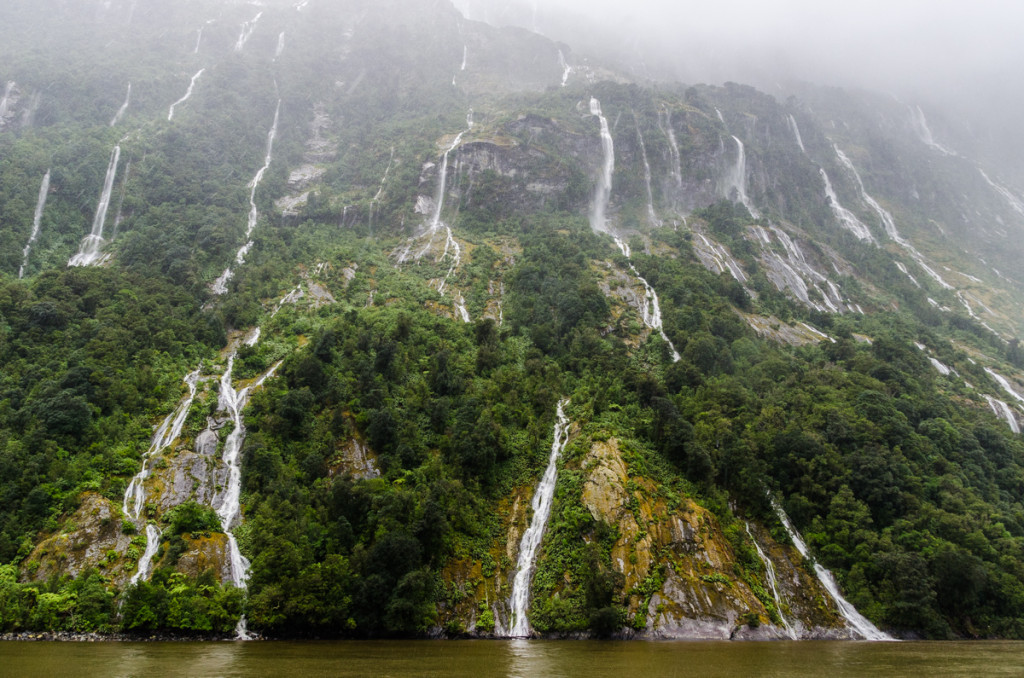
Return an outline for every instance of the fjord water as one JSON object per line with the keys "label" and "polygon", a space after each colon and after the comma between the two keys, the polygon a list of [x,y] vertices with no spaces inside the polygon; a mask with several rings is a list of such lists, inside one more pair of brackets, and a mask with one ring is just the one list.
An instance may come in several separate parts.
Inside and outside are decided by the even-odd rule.
{"label": "fjord water", "polygon": [[783,641],[764,643],[696,642],[510,641],[446,641],[139,643],[0,643],[6,674],[27,677],[65,675],[72,666],[77,677],[206,676],[265,678],[280,676],[394,676],[553,677],[568,676],[723,677],[756,675],[762,678],[789,677],[930,676],[1019,676],[1024,665],[1024,644],[1017,642],[916,642],[892,643]]}

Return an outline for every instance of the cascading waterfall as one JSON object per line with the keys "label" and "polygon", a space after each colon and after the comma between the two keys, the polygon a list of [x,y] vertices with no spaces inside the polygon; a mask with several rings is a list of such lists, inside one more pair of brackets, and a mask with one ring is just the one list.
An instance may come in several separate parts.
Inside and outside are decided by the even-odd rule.
{"label": "cascading waterfall", "polygon": [[[681,156],[677,140],[672,123],[671,114],[667,108],[663,108],[663,113],[659,111],[659,126],[662,132],[667,136],[670,146],[670,153],[673,167],[671,176],[674,185],[677,191],[682,192],[682,186]],[[662,122],[662,115],[664,115],[664,122]]]}
{"label": "cascading waterfall", "polygon": [[[201,367],[185,376],[184,381],[190,391],[170,415],[165,418],[152,437],[150,446],[142,458],[142,466],[140,472],[134,476],[125,492],[122,508],[123,514],[138,527],[141,519],[145,498],[145,490],[144,483],[149,474],[148,464],[153,456],[168,448],[180,435],[197,391],[197,386],[200,376]],[[134,584],[148,577],[151,562],[159,547],[160,530],[154,525],[147,524],[146,529],[147,543],[145,552],[139,561],[137,571],[130,581]]]}
{"label": "cascading waterfall", "polygon": [[905,264],[897,261],[895,264],[898,269],[917,287],[920,289],[922,287],[915,277],[911,274]]}
{"label": "cascading waterfall", "polygon": [[1004,391],[1020,403],[1024,404],[1024,395],[1022,395],[1015,390],[1007,379],[986,366],[985,370],[1000,386]]}
{"label": "cascading waterfall", "polygon": [[789,113],[788,118],[790,127],[793,133],[798,146],[802,152],[806,155],[806,150],[796,121],[793,115]]}
{"label": "cascading waterfall", "polygon": [[[271,129],[268,133],[265,160],[263,165],[247,186],[251,189],[250,196],[250,209],[245,237],[246,241],[236,255],[236,265],[244,265],[245,258],[254,243],[250,239],[258,222],[259,215],[255,199],[257,189],[272,161],[273,146],[277,132],[281,102],[278,100]],[[212,286],[212,292],[217,295],[221,295],[227,293],[227,284],[233,276],[233,271],[230,265]]]}
{"label": "cascading waterfall", "polygon": [[569,421],[564,412],[564,408],[568,403],[568,399],[558,403],[551,450],[547,467],[543,476],[534,493],[531,505],[533,513],[530,525],[521,538],[516,573],[514,580],[510,602],[512,621],[509,635],[513,637],[529,637],[530,627],[527,616],[532,578],[536,563],[537,554],[551,511],[557,478],[557,463],[568,441]]}
{"label": "cascading waterfall", "polygon": [[460,67],[460,71],[465,71],[467,67],[468,59],[468,46],[464,45],[462,61]]}
{"label": "cascading waterfall", "polygon": [[[275,374],[281,363],[277,363],[252,384],[236,391],[231,383],[235,354],[231,353],[220,381],[218,404],[218,410],[229,414],[234,427],[225,442],[222,455],[222,461],[228,471],[228,478],[222,494],[214,507],[221,522],[222,529],[228,539],[231,580],[237,588],[246,589],[250,563],[241,553],[232,529],[241,519],[240,499],[241,487],[241,469],[240,456],[246,433],[243,412],[253,391]],[[239,639],[249,639],[246,627],[245,615],[240,618],[236,631]]]}
{"label": "cascading waterfall", "polygon": [[568,64],[562,51],[563,50],[558,50],[559,65],[563,72],[562,74],[561,85],[564,88],[567,84],[569,78],[572,72],[572,67]]}
{"label": "cascading waterfall", "polygon": [[797,634],[784,615],[781,598],[778,588],[778,581],[776,571],[773,563],[756,539],[751,531],[749,523],[745,523],[746,530],[754,545],[757,553],[765,568],[766,577],[774,599],[776,611],[789,638],[793,640],[797,639]]}
{"label": "cascading waterfall", "polygon": [[893,216],[886,210],[871,196],[867,193],[861,177],[852,162],[838,146],[832,145],[841,164],[852,173],[860,190],[861,197],[872,209],[878,215],[889,238],[904,248],[924,271],[944,289],[953,291],[954,287],[945,281],[938,272],[928,265],[924,258],[909,241],[905,240],[897,230]]}
{"label": "cascading waterfall", "polygon": [[192,95],[197,80],[201,77],[205,70],[206,69],[200,69],[197,73],[193,75],[186,91],[184,95],[170,106],[167,120],[172,121],[173,119],[175,108],[179,105],[187,101]]}
{"label": "cascading waterfall", "polygon": [[602,168],[596,187],[591,209],[590,220],[592,229],[596,232],[610,233],[606,221],[606,213],[610,197],[615,160],[614,149],[614,142],[610,132],[607,120],[603,115],[600,102],[596,98],[592,97],[589,105],[590,113],[599,119],[603,156]]}
{"label": "cascading waterfall", "polygon": [[984,396],[995,416],[1004,420],[1015,434],[1019,434],[1021,430],[1017,419],[1011,407],[1005,402],[988,395]]}
{"label": "cascading waterfall", "polygon": [[0,124],[4,124],[2,120],[6,115],[8,111],[11,94],[16,84],[14,81],[8,81],[5,86],[3,94],[0,98]]}
{"label": "cascading waterfall", "polygon": [[103,233],[106,217],[120,156],[121,147],[115,146],[110,159],[101,196],[94,219],[91,233],[84,238],[80,245],[79,251],[69,261],[69,266],[89,266],[101,261],[100,249],[104,242]]}
{"label": "cascading waterfall", "polygon": [[1011,207],[1022,216],[1024,216],[1024,202],[1016,196],[1004,186],[993,181],[984,170],[978,168],[979,172],[988,185],[1003,197]]}
{"label": "cascading waterfall", "polygon": [[[840,614],[854,632],[861,636],[864,640],[875,641],[890,641],[895,639],[880,630],[872,623],[858,612],[842,595],[832,573],[817,562],[812,560],[816,576],[834,601]],[[810,559],[808,547],[790,521],[782,507],[773,501],[773,505],[779,518],[797,549],[803,558]]]}
{"label": "cascading waterfall", "polygon": [[695,245],[698,256],[705,252],[718,270],[719,273],[728,272],[740,283],[745,283],[747,280],[743,270],[729,254],[723,246],[711,240],[701,233],[696,231],[696,234],[703,246]]}
{"label": "cascading waterfall", "polygon": [[911,121],[916,133],[921,141],[931,148],[946,156],[955,156],[955,153],[935,140],[922,109],[918,104],[917,106],[910,107]]}
{"label": "cascading waterfall", "polygon": [[375,211],[384,193],[388,177],[394,161],[394,148],[392,145],[391,149],[389,161],[377,192],[371,202],[369,209],[369,228],[372,235],[372,233]]}
{"label": "cascading waterfall", "polygon": [[257,23],[264,13],[260,10],[252,20],[243,23],[241,32],[234,48],[236,52],[240,52],[252,35],[255,29]]}
{"label": "cascading waterfall", "polygon": [[679,362],[681,358],[674,345],[665,333],[663,327],[659,301],[656,293],[652,286],[639,274],[631,262],[630,269],[645,288],[645,296],[642,305],[642,311],[643,321],[649,328],[657,330],[662,338],[669,346],[672,356],[673,362]]}
{"label": "cascading waterfall", "polygon": [[113,127],[117,125],[123,117],[129,106],[131,94],[131,84],[129,81],[127,88],[126,98],[110,123],[110,126]]}
{"label": "cascading waterfall", "polygon": [[642,157],[644,165],[644,173],[647,201],[648,219],[653,227],[661,227],[662,225],[655,212],[653,202],[652,181],[651,170],[646,150],[645,142],[639,124],[635,111],[633,113],[634,121],[642,153]]}
{"label": "cascading waterfall", "polygon": [[285,46],[285,32],[282,31],[279,35],[274,57],[275,62],[279,58],[280,58],[283,53]]}
{"label": "cascading waterfall", "polygon": [[760,215],[749,199],[746,192],[746,167],[745,146],[737,136],[732,135],[732,139],[737,143],[737,159],[725,178],[725,197],[730,197],[731,191],[735,191],[740,202],[756,220]]}
{"label": "cascading waterfall", "polygon": [[819,168],[820,173],[824,182],[826,196],[830,206],[837,220],[842,225],[856,237],[863,241],[874,242],[874,238],[871,233],[869,228],[860,221],[852,212],[841,205],[838,200],[837,196],[829,178],[824,168]]}
{"label": "cascading waterfall", "polygon": [[33,225],[29,240],[23,250],[23,261],[19,269],[18,279],[24,278],[24,271],[32,245],[36,240],[39,234],[41,226],[41,221],[49,190],[51,173],[48,169],[42,180],[34,214]]}

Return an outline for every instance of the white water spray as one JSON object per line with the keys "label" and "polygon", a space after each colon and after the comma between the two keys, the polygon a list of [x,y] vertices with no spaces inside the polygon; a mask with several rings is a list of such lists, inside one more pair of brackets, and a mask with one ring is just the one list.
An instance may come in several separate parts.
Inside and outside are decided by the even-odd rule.
{"label": "white water spray", "polygon": [[537,555],[550,514],[557,480],[557,463],[568,441],[569,420],[564,413],[564,408],[568,403],[567,399],[558,403],[556,414],[557,420],[554,427],[553,441],[546,470],[533,496],[532,503],[533,516],[529,527],[522,536],[520,543],[516,575],[514,579],[510,603],[512,618],[512,623],[509,635],[513,637],[529,637],[531,628],[526,614],[529,605],[530,589]]}
{"label": "white water spray", "polygon": [[567,84],[569,78],[572,72],[572,67],[567,62],[563,53],[561,49],[558,52],[559,64],[563,72],[562,74],[561,85],[564,88]]}
{"label": "white water spray", "polygon": [[[662,132],[667,136],[670,146],[670,152],[672,163],[672,172],[671,176],[674,185],[677,191],[682,191],[682,183],[681,156],[677,140],[672,123],[671,113],[667,108],[663,108],[663,112],[659,113],[659,126]],[[662,122],[662,116],[664,116],[664,122]]]}
{"label": "white water spray", "polygon": [[137,584],[140,580],[144,581],[148,579],[153,558],[159,550],[161,532],[154,524],[146,524],[146,533],[147,543],[143,555],[139,558],[137,571],[131,578],[129,584],[133,585]]}
{"label": "white water spray", "polygon": [[104,242],[103,237],[103,231],[120,155],[120,146],[115,146],[110,159],[100,199],[94,219],[91,233],[82,240],[79,250],[69,261],[69,266],[89,266],[97,263],[101,260],[100,249]]}
{"label": "white water spray", "polygon": [[746,190],[746,167],[745,146],[737,136],[731,135],[737,146],[737,156],[736,161],[727,174],[724,181],[725,197],[731,198],[731,194],[734,189],[738,199],[741,203],[756,220],[760,215],[749,199]]}
{"label": "white water spray", "polygon": [[129,106],[131,94],[131,84],[129,81],[127,88],[126,98],[110,123],[110,126],[113,127],[117,125],[123,117]]}
{"label": "white water spray", "polygon": [[[890,641],[895,639],[880,630],[871,622],[860,614],[842,595],[832,573],[817,562],[813,562],[814,571],[822,585],[833,599],[841,616],[845,619],[850,628],[865,640],[876,641]],[[810,559],[808,547],[790,521],[782,507],[773,501],[774,507],[779,518],[797,549],[803,558]]]}
{"label": "white water spray", "polygon": [[11,94],[16,84],[14,81],[8,81],[5,86],[3,94],[0,98],[0,125],[4,124],[3,118],[7,115],[8,111]]}
{"label": "white water spray", "polygon": [[[277,132],[281,102],[278,100],[272,125],[267,137],[266,155],[263,165],[247,186],[251,189],[250,196],[250,208],[245,238],[246,242],[239,250],[236,256],[236,263],[240,265],[244,264],[245,258],[254,243],[251,238],[258,222],[259,215],[255,199],[257,189],[272,161],[273,147]],[[233,271],[230,265],[212,286],[212,292],[217,295],[221,295],[227,292],[227,284],[233,276]]]}
{"label": "white water spray", "polygon": [[778,583],[776,571],[773,563],[758,542],[751,531],[749,523],[745,523],[746,530],[754,545],[757,553],[765,568],[766,577],[774,600],[777,613],[789,638],[793,640],[797,640],[797,634],[784,615],[781,598],[778,588]]}
{"label": "white water spray", "polygon": [[986,367],[985,370],[1000,386],[1004,391],[1020,403],[1024,404],[1024,396],[1017,392],[1006,378],[992,370],[991,368]]}
{"label": "white water spray", "polygon": [[186,91],[184,95],[170,106],[167,120],[172,121],[173,119],[175,108],[179,105],[187,101],[192,95],[197,80],[201,77],[205,70],[206,69],[200,69],[197,73],[193,75]]}
{"label": "white water spray", "polygon": [[1009,426],[1014,434],[1019,434],[1021,431],[1018,421],[1012,409],[1007,403],[988,395],[984,395],[985,398],[996,417],[1003,419]]}
{"label": "white water spray", "polygon": [[23,261],[19,269],[18,279],[24,278],[24,271],[32,245],[36,240],[39,234],[41,226],[41,221],[49,190],[51,173],[48,169],[42,180],[33,219],[33,227],[28,241],[23,250]]}
{"label": "white water spray", "polygon": [[652,227],[661,227],[662,225],[655,212],[653,202],[652,181],[651,170],[646,150],[646,145],[639,124],[634,110],[633,117],[642,154],[647,201],[648,219]]}

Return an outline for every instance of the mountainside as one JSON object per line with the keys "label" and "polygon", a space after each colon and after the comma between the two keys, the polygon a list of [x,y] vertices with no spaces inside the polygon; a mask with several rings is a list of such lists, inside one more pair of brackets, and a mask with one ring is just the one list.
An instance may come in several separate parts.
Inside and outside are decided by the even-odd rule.
{"label": "mountainside", "polygon": [[1024,637],[1024,347],[1023,192],[1009,182],[1022,170],[988,159],[967,124],[890,96],[802,84],[777,97],[746,86],[636,82],[627,71],[528,31],[468,21],[446,0],[120,1],[13,0],[0,7],[0,564],[0,628],[325,636],[448,635],[748,638]]}

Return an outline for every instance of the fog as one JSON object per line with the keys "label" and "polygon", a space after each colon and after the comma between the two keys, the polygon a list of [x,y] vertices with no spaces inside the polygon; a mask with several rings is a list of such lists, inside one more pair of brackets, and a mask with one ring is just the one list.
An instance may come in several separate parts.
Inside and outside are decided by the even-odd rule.
{"label": "fog", "polygon": [[635,75],[694,83],[748,82],[769,90],[777,81],[804,80],[827,85],[853,86],[946,104],[961,104],[983,92],[990,99],[994,88],[1002,91],[999,97],[1015,101],[1024,91],[1017,69],[1024,56],[1024,41],[1019,40],[1024,23],[1024,4],[998,0],[874,0],[835,2],[827,0],[720,0],[714,1],[634,0],[455,0],[455,4],[471,18],[527,27],[595,56],[627,57]]}

